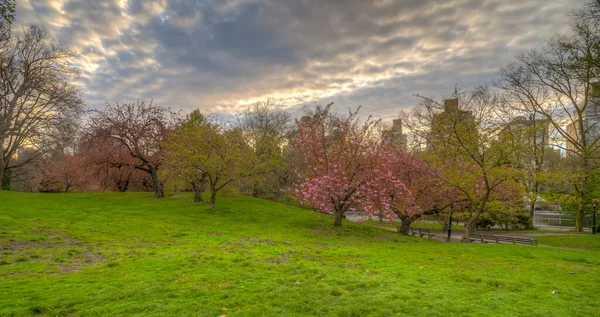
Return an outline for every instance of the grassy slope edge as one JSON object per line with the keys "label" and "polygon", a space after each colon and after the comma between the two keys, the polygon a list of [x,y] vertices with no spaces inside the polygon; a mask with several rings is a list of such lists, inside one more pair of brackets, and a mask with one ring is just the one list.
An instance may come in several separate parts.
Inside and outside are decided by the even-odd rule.
{"label": "grassy slope edge", "polygon": [[194,204],[189,197],[177,197],[155,200],[148,193],[68,194],[13,193],[0,191],[0,316],[42,315],[53,316],[79,315],[210,316],[475,316],[590,316],[600,310],[600,251],[596,248],[586,250],[549,247],[445,244],[399,235],[385,230],[349,223],[340,228],[333,228],[331,217],[267,201],[244,197],[229,197],[218,201],[216,210],[209,210],[205,204]]}

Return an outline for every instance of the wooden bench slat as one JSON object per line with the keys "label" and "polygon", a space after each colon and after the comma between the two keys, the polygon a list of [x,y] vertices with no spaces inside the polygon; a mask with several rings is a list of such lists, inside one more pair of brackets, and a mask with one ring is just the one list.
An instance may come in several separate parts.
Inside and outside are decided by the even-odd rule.
{"label": "wooden bench slat", "polygon": [[[470,238],[471,242],[478,241],[482,243],[508,243],[517,244],[538,245],[537,241],[533,239],[507,236],[486,234],[480,233],[473,233]],[[423,238],[426,234],[430,240],[436,233],[431,233],[429,229],[425,229],[417,228],[417,230],[410,228],[412,236],[418,235]]]}
{"label": "wooden bench slat", "polygon": [[428,229],[416,228],[416,231],[415,229],[411,227],[410,229],[410,233],[412,236],[416,236],[417,235],[422,238],[426,235],[430,240],[434,235],[435,237],[435,233],[433,233]]}
{"label": "wooden bench slat", "polygon": [[509,236],[495,235],[479,233],[473,233],[469,240],[473,241],[478,241],[482,243],[504,243],[521,244],[536,245],[538,244],[536,240],[528,238],[513,237]]}

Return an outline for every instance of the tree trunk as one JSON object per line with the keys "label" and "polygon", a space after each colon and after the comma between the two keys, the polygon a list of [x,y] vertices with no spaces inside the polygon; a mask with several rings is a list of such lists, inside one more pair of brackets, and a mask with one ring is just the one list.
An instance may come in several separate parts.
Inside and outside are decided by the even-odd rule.
{"label": "tree trunk", "polygon": [[153,167],[151,168],[150,168],[152,180],[153,185],[155,193],[155,198],[163,198],[164,196],[163,186],[162,185],[159,178],[157,169]]}
{"label": "tree trunk", "polygon": [[342,225],[342,221],[344,213],[342,210],[334,210],[334,226],[339,227],[343,226]]}
{"label": "tree trunk", "polygon": [[[535,203],[532,202],[530,206],[529,214],[530,218],[529,221],[527,230],[528,229],[534,229],[534,222],[533,222],[535,207]],[[537,200],[537,195],[536,197],[536,202]]]}
{"label": "tree trunk", "polygon": [[2,176],[0,179],[1,181],[1,190],[10,190],[12,177],[12,169],[7,169],[5,170],[3,166],[0,166],[0,171],[5,172],[2,174],[1,172],[0,173]]}
{"label": "tree trunk", "polygon": [[398,227],[398,233],[405,235],[409,235],[409,231],[412,221],[409,217],[405,216],[400,216],[401,224],[402,225]]}
{"label": "tree trunk", "polygon": [[585,207],[585,202],[583,201],[580,205],[577,211],[576,218],[576,232],[582,232],[583,230],[584,213]]}
{"label": "tree trunk", "polygon": [[201,196],[201,195],[203,191],[202,185],[195,181],[191,181],[191,184],[193,188],[194,192],[194,202],[202,202],[203,200]]}
{"label": "tree trunk", "polygon": [[217,192],[215,189],[211,188],[210,206],[210,209],[214,209],[216,200],[216,196]]}
{"label": "tree trunk", "polygon": [[588,178],[589,180],[590,171],[587,154],[582,157],[583,161],[583,166],[584,178],[579,191],[581,202],[577,211],[576,218],[576,232],[583,232],[584,218],[584,213],[587,202],[586,200],[587,196]]}
{"label": "tree trunk", "polygon": [[[3,146],[4,142],[4,138],[0,138],[0,181],[4,182],[5,165],[4,158],[4,148]],[[0,190],[4,190],[4,186],[0,186]]]}
{"label": "tree trunk", "polygon": [[582,184],[580,192],[580,202],[576,215],[576,223],[575,221],[576,232],[583,232],[584,218],[584,214],[586,205],[587,183],[587,177],[585,177]]}
{"label": "tree trunk", "polygon": [[473,216],[466,224],[465,222],[465,228],[460,242],[465,243],[471,243],[470,236],[470,235],[475,229],[476,223],[479,216],[479,213],[476,214],[474,218]]}
{"label": "tree trunk", "polygon": [[124,180],[122,181],[116,181],[116,182],[118,189],[119,192],[126,192],[128,188],[129,184],[129,180]]}

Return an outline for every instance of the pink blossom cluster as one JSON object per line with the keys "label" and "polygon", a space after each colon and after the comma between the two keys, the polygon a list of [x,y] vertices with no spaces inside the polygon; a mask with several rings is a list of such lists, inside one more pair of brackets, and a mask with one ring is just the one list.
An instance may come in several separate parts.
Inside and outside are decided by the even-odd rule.
{"label": "pink blossom cluster", "polygon": [[294,143],[303,159],[303,166],[297,168],[299,179],[291,195],[300,202],[323,213],[342,212],[347,210],[362,209],[370,216],[381,214],[390,219],[403,215],[414,217],[436,202],[440,188],[434,181],[434,174],[424,163],[408,153],[399,152],[392,149],[383,141],[372,137],[375,124],[369,120],[361,125],[357,124],[352,116],[345,118],[330,118],[330,105],[324,108],[318,108],[310,120],[298,121],[298,134]]}

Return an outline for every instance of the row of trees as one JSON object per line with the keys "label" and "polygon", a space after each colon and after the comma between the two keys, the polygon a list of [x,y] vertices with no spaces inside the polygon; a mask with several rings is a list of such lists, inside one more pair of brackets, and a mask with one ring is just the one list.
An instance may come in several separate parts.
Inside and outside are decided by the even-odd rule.
{"label": "row of trees", "polygon": [[[90,111],[85,124],[80,125],[83,103],[76,87],[77,69],[70,63],[75,54],[54,42],[42,28],[30,27],[18,33],[4,32],[0,41],[0,174],[5,188],[10,188],[10,180],[19,180],[23,189],[48,191],[141,189],[154,191],[156,198],[164,197],[165,183],[176,189],[194,191],[194,201],[201,201],[204,190],[210,191],[210,206],[214,209],[217,193],[227,188],[249,195],[287,197],[286,192],[303,205],[334,215],[334,225],[340,226],[346,211],[354,210],[402,221],[400,231],[406,233],[411,222],[423,215],[434,215],[446,226],[453,215],[466,221],[465,242],[484,215],[499,212],[521,213],[523,194],[529,198],[530,222],[540,195],[568,200],[576,211],[577,229],[582,230],[584,213],[596,191],[598,148],[600,144],[600,86],[593,90],[598,76],[598,2],[574,15],[572,36],[552,38],[543,50],[524,54],[502,69],[494,87],[480,87],[470,92],[455,91],[451,98],[443,101],[421,96],[419,104],[401,115],[411,137],[410,153],[401,151],[393,140],[382,138],[380,121],[369,118],[361,121],[356,110],[344,115],[333,113],[332,104],[307,110],[305,116],[293,123],[290,113],[281,106],[268,101],[253,105],[233,122],[224,122],[196,110],[184,116],[150,102],[108,103],[103,109]],[[562,158],[557,148],[567,152],[567,159]]]}
{"label": "row of trees", "polygon": [[[299,149],[304,150],[305,164],[304,180],[296,190],[297,199],[323,211],[333,211],[337,226],[345,210],[358,207],[370,213],[382,213],[390,217],[410,218],[411,213],[461,213],[466,221],[465,241],[483,214],[496,210],[520,210],[523,194],[528,198],[530,227],[536,205],[543,193],[548,200],[558,197],[564,207],[575,209],[577,231],[583,230],[584,216],[597,192],[598,157],[600,144],[600,110],[599,57],[600,41],[599,22],[600,2],[594,2],[572,14],[571,35],[551,38],[543,49],[522,54],[499,72],[499,78],[493,88],[481,87],[470,93],[455,92],[451,99],[441,102],[421,96],[419,105],[402,115],[412,137],[412,171],[418,174],[415,166],[425,166],[418,184],[424,186],[432,184],[425,192],[429,201],[419,203],[419,191],[408,187],[407,176],[393,166],[400,167],[402,154],[388,152],[383,141],[372,137],[374,128],[371,121],[359,126],[353,114],[345,119],[318,119],[316,128],[299,125]],[[317,116],[326,118],[329,108],[317,109]],[[394,202],[399,202],[403,208],[394,208]],[[560,159],[565,152],[567,159]]]}
{"label": "row of trees", "polygon": [[[600,1],[594,1],[572,14],[570,24],[572,33],[567,36],[557,36],[549,40],[544,48],[519,55],[514,61],[501,69],[497,87],[501,89],[512,106],[510,112],[540,120],[533,121],[548,126],[553,132],[548,137],[548,142],[554,147],[565,151],[570,160],[571,167],[566,176],[572,186],[576,202],[576,225],[578,232],[582,230],[585,211],[596,196],[593,192],[593,171],[597,169],[600,147],[600,17]],[[548,149],[540,143],[530,142],[523,152],[526,157],[522,161],[527,162],[527,189],[534,203],[540,191],[548,187],[547,171],[553,170],[548,161]],[[540,138],[539,129],[532,127],[529,132],[533,138]]]}

